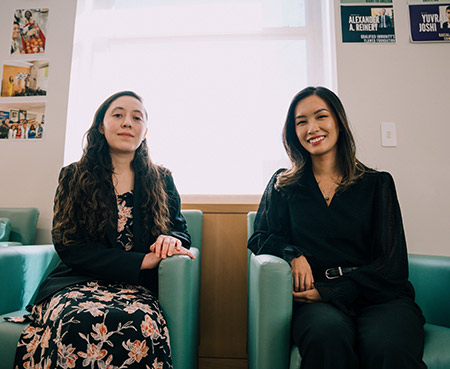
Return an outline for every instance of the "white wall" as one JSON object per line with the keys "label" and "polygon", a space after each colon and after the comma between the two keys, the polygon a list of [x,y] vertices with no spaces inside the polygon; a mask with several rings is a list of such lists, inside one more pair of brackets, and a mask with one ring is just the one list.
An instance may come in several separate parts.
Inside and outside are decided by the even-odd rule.
{"label": "white wall", "polygon": [[[448,64],[450,59],[450,43],[414,44],[409,41],[409,23],[407,2],[403,0],[394,0],[395,24],[397,39],[395,44],[342,44],[339,0],[334,0],[335,7],[338,92],[343,101],[355,132],[360,159],[368,165],[392,173],[396,182],[410,252],[443,255],[450,255],[450,79]],[[397,123],[398,146],[394,148],[380,147],[380,122],[393,122]]]}
{"label": "white wall", "polygon": [[[72,56],[73,34],[76,6],[76,0],[2,0],[0,4],[0,62],[22,59],[32,60],[45,59],[50,61],[48,85],[47,105],[45,131],[43,140],[12,142],[4,140],[0,141],[0,207],[37,207],[40,211],[40,215],[36,237],[36,243],[51,243],[50,231],[52,217],[53,197],[55,192],[59,170],[63,164],[65,131],[69,85],[70,69]],[[45,54],[34,54],[30,57],[26,56],[11,57],[9,53],[13,16],[15,9],[44,8],[49,8],[46,38],[47,38]],[[22,100],[16,97],[13,102],[27,101],[31,100]],[[11,101],[1,97],[1,102]]]}

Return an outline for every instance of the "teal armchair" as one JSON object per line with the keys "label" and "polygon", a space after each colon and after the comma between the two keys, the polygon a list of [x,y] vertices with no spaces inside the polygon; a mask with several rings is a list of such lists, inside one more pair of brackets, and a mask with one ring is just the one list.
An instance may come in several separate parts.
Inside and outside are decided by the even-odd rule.
{"label": "teal armchair", "polygon": [[[187,256],[177,255],[162,261],[159,267],[159,301],[166,318],[170,334],[173,363],[174,369],[197,369],[197,363],[199,339],[199,309],[201,248],[203,221],[203,213],[198,210],[183,210],[182,212],[186,219],[192,242],[191,250],[197,259],[191,259]],[[25,313],[25,307],[34,301],[38,287],[59,262],[59,258],[52,245],[36,245],[32,246],[13,246],[0,248],[0,369],[12,369],[13,365],[17,342],[26,324],[18,324],[7,322],[2,317],[9,316],[19,316]]]}
{"label": "teal armchair", "polygon": [[[270,255],[255,255],[249,251],[248,276],[248,347],[249,369],[300,369],[301,358],[297,347],[291,344],[292,294],[292,278],[290,266],[283,259]],[[421,308],[426,318],[425,335],[424,360],[429,369],[450,369],[450,257],[419,255],[409,254],[409,278],[414,286],[416,293],[416,301]],[[253,234],[253,226],[256,213],[251,211],[248,215],[248,238]]]}
{"label": "teal armchair", "polygon": [[39,210],[36,208],[0,208],[0,247],[24,245],[32,245],[34,241],[39,214]]}

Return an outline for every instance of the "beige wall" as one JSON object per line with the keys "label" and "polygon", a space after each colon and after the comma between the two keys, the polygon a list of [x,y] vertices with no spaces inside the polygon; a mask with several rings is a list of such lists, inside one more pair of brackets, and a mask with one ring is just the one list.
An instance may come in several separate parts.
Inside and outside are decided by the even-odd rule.
{"label": "beige wall", "polygon": [[[0,207],[27,207],[31,206],[39,208],[40,214],[36,239],[36,243],[49,243],[53,201],[59,170],[63,164],[64,146],[71,59],[72,55],[73,33],[76,8],[76,0],[1,0],[0,5],[0,61],[5,62],[15,60],[34,60],[43,59],[50,61],[48,82],[49,86],[48,95],[42,99],[47,102],[45,133],[44,140],[12,142],[0,141]],[[16,8],[43,8],[49,8],[46,51],[42,54],[22,55],[11,57],[9,53],[13,14]],[[32,101],[32,99],[15,97],[13,101]],[[2,98],[1,103],[9,101]]]}
{"label": "beige wall", "polygon": [[[449,73],[450,43],[414,44],[409,41],[409,23],[407,1],[394,0],[396,36],[398,41],[394,44],[342,44],[339,1],[334,0],[335,10],[338,92],[343,101],[355,132],[360,159],[368,165],[391,172],[396,182],[410,252],[443,255],[450,255],[450,144],[450,77]],[[380,122],[393,122],[397,123],[398,146],[393,148],[380,147]]]}

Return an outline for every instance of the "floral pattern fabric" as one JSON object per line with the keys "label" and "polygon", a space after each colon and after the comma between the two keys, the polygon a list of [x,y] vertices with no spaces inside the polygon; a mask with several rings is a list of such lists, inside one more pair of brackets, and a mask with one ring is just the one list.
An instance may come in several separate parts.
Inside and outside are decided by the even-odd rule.
{"label": "floral pattern fabric", "polygon": [[134,245],[133,240],[133,234],[132,230],[133,222],[133,192],[131,191],[126,193],[116,196],[117,201],[118,213],[118,223],[117,227],[118,237],[118,241],[127,252],[132,249]]}
{"label": "floral pattern fabric", "polygon": [[[156,297],[144,287],[98,281],[68,286],[40,304],[33,306],[31,314],[26,320],[31,320],[31,324],[23,331],[17,347],[15,362],[15,369],[70,369],[74,368],[107,369],[132,369],[136,368],[151,369],[172,369],[172,365],[168,327]],[[133,248],[133,191],[117,196],[118,218],[118,241],[127,252]],[[8,318],[9,321],[23,322],[23,318]]]}
{"label": "floral pattern fabric", "polygon": [[168,328],[156,298],[145,287],[99,282],[87,282],[89,283],[70,286],[58,292],[45,302],[34,306],[30,317],[32,322],[23,332],[17,347],[15,365],[16,369],[90,368],[109,369],[135,368],[156,369],[172,369]]}

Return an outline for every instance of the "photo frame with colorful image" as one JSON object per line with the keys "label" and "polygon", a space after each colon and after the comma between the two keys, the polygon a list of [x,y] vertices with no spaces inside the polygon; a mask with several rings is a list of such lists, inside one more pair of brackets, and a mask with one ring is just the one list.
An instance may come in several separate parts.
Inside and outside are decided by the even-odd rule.
{"label": "photo frame with colorful image", "polygon": [[1,122],[6,119],[9,119],[10,113],[9,111],[0,111],[0,122]]}
{"label": "photo frame with colorful image", "polygon": [[14,11],[12,26],[10,52],[11,55],[29,54],[36,54],[45,52],[47,37],[46,39],[48,15],[49,11],[48,8],[30,8],[26,9],[22,8]]}
{"label": "photo frame with colorful image", "polygon": [[49,60],[14,60],[3,62],[1,88],[1,97],[30,96],[43,96],[47,95],[48,86]]}
{"label": "photo frame with colorful image", "polygon": [[15,102],[13,103],[0,103],[0,111],[5,119],[1,119],[0,124],[0,142],[4,140],[12,141],[27,140],[40,140],[44,138],[45,128],[45,118],[46,102]]}
{"label": "photo frame with colorful image", "polygon": [[10,110],[10,116],[9,118],[11,122],[18,122],[19,120],[19,111],[17,110]]}

